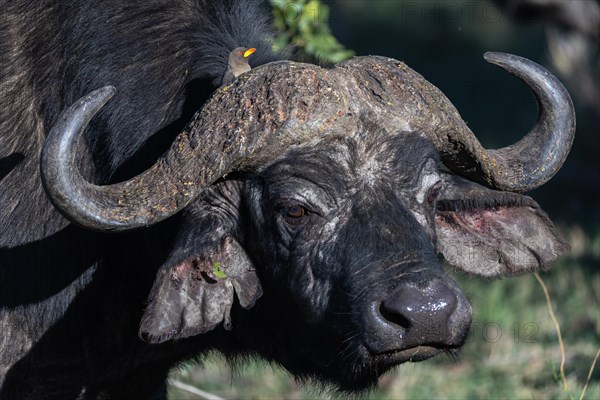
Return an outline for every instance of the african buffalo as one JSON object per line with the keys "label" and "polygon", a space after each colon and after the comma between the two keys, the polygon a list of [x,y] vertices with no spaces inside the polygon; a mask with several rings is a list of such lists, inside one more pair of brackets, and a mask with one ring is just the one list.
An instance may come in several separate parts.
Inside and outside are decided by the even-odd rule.
{"label": "african buffalo", "polygon": [[519,143],[497,150],[484,150],[445,95],[400,61],[382,57],[358,57],[328,68],[282,60],[258,66],[208,97],[223,74],[229,50],[239,46],[256,47],[270,61],[264,16],[254,1],[133,1],[123,5],[115,1],[39,2],[20,0],[2,3],[4,14],[0,27],[0,119],[0,302],[2,399],[71,399],[164,398],[167,373],[177,363],[215,349],[232,360],[255,355],[281,364],[297,377],[334,384],[345,391],[369,388],[388,369],[403,362],[424,360],[442,352],[456,353],[465,340],[471,320],[471,306],[455,282],[442,269],[439,253],[453,266],[479,276],[500,277],[544,269],[568,248],[534,200],[521,194],[548,181],[564,162],[574,137],[574,112],[568,93],[553,75],[529,60],[507,54],[486,53],[486,59],[520,78],[532,89],[540,108],[537,124]]}

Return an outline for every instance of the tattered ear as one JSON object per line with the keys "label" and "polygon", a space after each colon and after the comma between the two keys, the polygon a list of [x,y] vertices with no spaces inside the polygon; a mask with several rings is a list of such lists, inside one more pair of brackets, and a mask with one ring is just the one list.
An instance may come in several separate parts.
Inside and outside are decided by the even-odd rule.
{"label": "tattered ear", "polygon": [[445,177],[447,189],[438,202],[436,212],[436,229],[438,248],[448,263],[469,273],[490,278],[516,275],[545,269],[560,256],[568,252],[569,246],[562,240],[553,224],[535,201],[528,197],[514,193],[494,191],[458,177],[449,175]]}
{"label": "tattered ear", "polygon": [[233,238],[226,236],[219,241],[204,244],[192,254],[188,254],[180,260],[168,264],[162,267],[155,282],[140,328],[140,333],[146,340],[155,343],[202,334],[213,329],[222,322],[225,329],[233,329],[230,312],[234,301],[234,292],[242,308],[250,308],[262,294],[262,289],[254,267],[240,244]]}

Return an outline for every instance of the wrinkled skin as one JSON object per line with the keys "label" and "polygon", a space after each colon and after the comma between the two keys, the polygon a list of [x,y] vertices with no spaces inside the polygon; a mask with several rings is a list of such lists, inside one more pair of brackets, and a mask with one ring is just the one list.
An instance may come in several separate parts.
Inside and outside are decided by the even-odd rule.
{"label": "wrinkled skin", "polygon": [[[305,134],[294,121],[301,120],[324,135],[303,144],[291,139],[257,171],[230,173],[213,184],[182,212],[153,226],[118,235],[88,231],[71,223],[54,208],[41,184],[39,158],[45,138],[65,108],[92,90],[111,84],[119,93],[92,121],[77,148],[77,168],[89,181],[103,185],[124,181],[147,169],[169,146],[220,83],[230,45],[257,46],[253,68],[278,58],[270,53],[268,18],[255,1],[130,1],[126,7],[116,1],[49,1],[18,0],[3,3],[4,18],[0,19],[0,55],[0,82],[8,84],[0,94],[0,201],[0,235],[0,399],[165,399],[168,371],[180,362],[217,350],[234,361],[236,356],[257,355],[279,363],[298,377],[333,383],[344,389],[361,389],[373,384],[381,373],[398,362],[424,359],[442,351],[454,352],[465,338],[471,310],[456,284],[444,273],[435,253],[441,252],[451,266],[481,277],[501,277],[545,268],[566,250],[546,215],[528,197],[490,190],[437,169],[438,156],[426,138],[465,125],[456,111],[440,92],[403,64],[386,58],[359,58],[342,64],[358,82],[349,86],[349,76],[305,66],[288,75],[284,63],[274,84],[256,78],[250,90],[236,92],[241,105],[271,91],[280,100],[274,111],[256,107],[243,118],[229,118],[239,129],[232,129],[223,114],[245,110],[218,100],[242,87],[217,90],[213,138],[235,136],[261,126],[271,130],[283,123],[290,138]],[[363,112],[348,111],[357,118],[339,118],[336,102],[346,97],[325,82],[341,84],[367,99]],[[303,74],[305,86],[288,79]],[[260,76],[249,73],[246,82]]]}
{"label": "wrinkled skin", "polygon": [[[359,388],[375,383],[379,373],[400,362],[425,359],[444,349],[458,348],[464,340],[471,320],[471,307],[451,278],[445,275],[436,257],[433,225],[435,205],[426,201],[419,203],[414,194],[420,191],[429,191],[440,179],[436,169],[437,154],[427,142],[397,138],[365,145],[342,139],[329,143],[322,153],[301,151],[267,170],[266,186],[260,198],[262,214],[255,216],[255,226],[263,226],[261,240],[254,241],[255,250],[275,272],[274,281],[264,285],[284,289],[277,292],[273,299],[288,298],[293,311],[282,314],[291,339],[284,347],[299,351],[289,359],[296,360],[291,370],[300,374],[314,374],[314,370],[346,388]],[[405,323],[382,317],[381,304],[403,286],[431,287],[440,282],[449,288],[454,299],[451,321],[437,320],[429,336],[422,338],[412,332]],[[297,206],[307,210],[303,217],[293,218],[286,214],[296,211]],[[437,175],[437,179],[427,180],[421,186],[424,176]],[[424,150],[417,157],[409,155],[416,150]],[[261,247],[257,243],[271,243],[277,245]],[[433,348],[414,349],[418,345],[425,345]],[[415,216],[422,218],[422,226]]]}
{"label": "wrinkled skin", "polygon": [[[435,205],[440,201],[445,203],[445,224],[464,234],[460,224],[450,223],[448,213],[474,214],[498,211],[506,219],[519,209],[521,219],[510,221],[516,228],[508,235],[518,235],[524,224],[542,224],[539,243],[529,247],[542,264],[564,248],[546,217],[535,209],[535,203],[524,196],[495,192],[438,170],[438,156],[431,143],[413,134],[392,136],[372,131],[361,138],[331,138],[292,150],[279,161],[254,174],[241,174],[217,183],[186,211],[187,226],[180,235],[175,252],[164,266],[151,295],[141,331],[148,340],[159,342],[206,332],[223,319],[227,327],[231,317],[234,331],[243,344],[242,353],[249,351],[282,364],[296,376],[331,382],[344,389],[363,389],[375,384],[379,375],[401,362],[423,360],[443,351],[455,352],[464,342],[471,321],[471,307],[456,284],[444,271],[437,258],[436,220],[443,220]],[[220,237],[231,237],[241,244],[237,252],[247,252],[265,292],[255,306],[236,290],[238,298],[247,311],[235,307],[212,318],[211,323],[199,323],[201,311],[189,312],[197,298],[180,297],[182,277],[194,281],[183,271],[194,271],[189,261],[221,241]],[[466,196],[459,204],[443,197],[446,192],[454,196],[464,187],[481,191],[470,199]],[[533,264],[512,265],[512,274],[540,266],[537,261]],[[482,261],[469,272],[486,276],[488,266]],[[164,321],[169,312],[178,317],[171,326]],[[233,270],[225,260],[223,269],[226,273]],[[215,285],[207,280],[196,280],[207,286]],[[513,240],[498,234],[495,240]],[[467,262],[457,266],[467,270],[470,266]]]}
{"label": "wrinkled skin", "polygon": [[[352,137],[330,137],[294,147],[273,163],[256,172],[232,174],[214,184],[177,217],[137,234],[113,236],[77,235],[78,244],[91,258],[102,247],[111,248],[111,254],[71,283],[68,290],[53,297],[48,306],[57,309],[66,305],[62,315],[29,327],[26,314],[15,308],[16,325],[28,330],[21,335],[9,330],[13,348],[2,356],[14,364],[2,364],[7,372],[0,398],[37,399],[164,398],[165,377],[176,363],[216,349],[232,361],[239,356],[257,355],[282,365],[298,378],[331,383],[344,390],[360,390],[374,385],[381,374],[401,362],[422,360],[444,351],[453,353],[462,345],[470,325],[471,307],[455,283],[445,273],[436,256],[438,249],[458,268],[486,277],[513,275],[544,268],[566,249],[547,217],[531,199],[520,195],[494,191],[439,170],[438,156],[430,142],[413,133],[390,134],[373,129]],[[73,259],[65,268],[77,268],[82,262]],[[15,345],[23,338],[34,341],[32,345]]]}

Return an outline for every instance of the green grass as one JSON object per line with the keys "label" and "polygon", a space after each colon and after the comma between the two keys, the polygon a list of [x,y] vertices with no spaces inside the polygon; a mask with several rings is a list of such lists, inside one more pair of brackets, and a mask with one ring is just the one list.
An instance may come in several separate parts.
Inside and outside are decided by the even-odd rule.
{"label": "green grass", "polygon": [[[379,388],[367,397],[375,399],[579,399],[594,357],[600,345],[600,270],[600,235],[594,235],[592,239],[573,238],[571,230],[567,234],[575,250],[575,256],[563,259],[549,273],[541,274],[549,290],[553,308],[560,325],[565,346],[566,362],[565,373],[569,390],[563,390],[559,369],[561,357],[556,330],[548,313],[546,301],[541,287],[533,275],[494,281],[485,281],[457,274],[452,274],[472,303],[474,312],[472,330],[459,360],[453,360],[443,356],[420,363],[406,364],[381,378]],[[328,396],[295,383],[285,372],[258,361],[254,362],[234,373],[220,357],[213,357],[204,363],[173,372],[171,377],[227,399],[297,399],[328,398]],[[585,399],[600,399],[600,365],[597,364],[586,392]],[[169,400],[199,399],[199,397],[170,387]]]}

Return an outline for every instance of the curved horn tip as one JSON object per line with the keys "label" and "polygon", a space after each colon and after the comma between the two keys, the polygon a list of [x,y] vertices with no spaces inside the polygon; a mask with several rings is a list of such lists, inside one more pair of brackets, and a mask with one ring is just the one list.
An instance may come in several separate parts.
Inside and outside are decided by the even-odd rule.
{"label": "curved horn tip", "polygon": [[90,120],[110,99],[112,99],[117,92],[117,90],[114,86],[108,85],[92,91],[82,97],[73,103],[62,115],[64,119],[70,119],[76,114],[80,113],[84,116],[89,116]]}
{"label": "curved horn tip", "polygon": [[[531,132],[518,142],[506,148],[495,150],[495,154],[504,159],[508,169],[518,166],[521,170],[505,176],[500,175],[492,177],[496,186],[501,189],[521,192],[530,190],[540,186],[549,180],[562,166],[571,148],[575,133],[575,113],[572,101],[568,92],[559,80],[544,67],[528,59],[507,53],[493,52],[485,52],[484,59],[488,62],[498,66],[523,81],[532,91],[538,103],[539,109],[538,120]],[[530,154],[532,159],[521,159],[523,154]],[[512,176],[521,176],[517,180]]]}
{"label": "curved horn tip", "polygon": [[74,168],[76,155],[75,149],[78,138],[86,127],[88,123],[94,116],[117,92],[115,86],[104,86],[89,93],[73,103],[70,107],[63,111],[55,124],[48,133],[40,155],[40,168],[42,184],[51,201],[60,212],[73,222],[87,226],[78,215],[86,215],[75,206],[79,201],[80,190],[85,184],[80,176],[72,172],[78,168]]}
{"label": "curved horn tip", "polygon": [[517,62],[525,62],[530,64],[532,63],[538,65],[540,65],[526,58],[516,55],[508,53],[500,52],[485,52],[483,56],[484,60],[490,63],[497,65],[504,65],[511,64]]}
{"label": "curved horn tip", "polygon": [[553,81],[559,82],[557,78],[541,65],[529,59],[512,54],[500,52],[486,52],[483,56],[486,62],[495,65],[520,78],[526,77],[531,79],[529,71],[540,74],[542,75],[544,79],[549,79]]}
{"label": "curved horn tip", "polygon": [[519,75],[523,69],[533,69],[547,73],[546,69],[537,63],[526,58],[512,54],[500,52],[486,52],[483,56],[484,60],[489,63],[497,66],[509,72],[510,73]]}
{"label": "curved horn tip", "polygon": [[501,63],[506,61],[512,57],[515,57],[522,58],[508,53],[498,52],[485,52],[483,56],[484,59],[489,63],[496,64]]}
{"label": "curved horn tip", "polygon": [[111,99],[117,93],[117,89],[111,85],[106,86],[102,87],[93,91],[89,93],[80,100],[85,103],[94,103],[99,102],[103,105]]}

